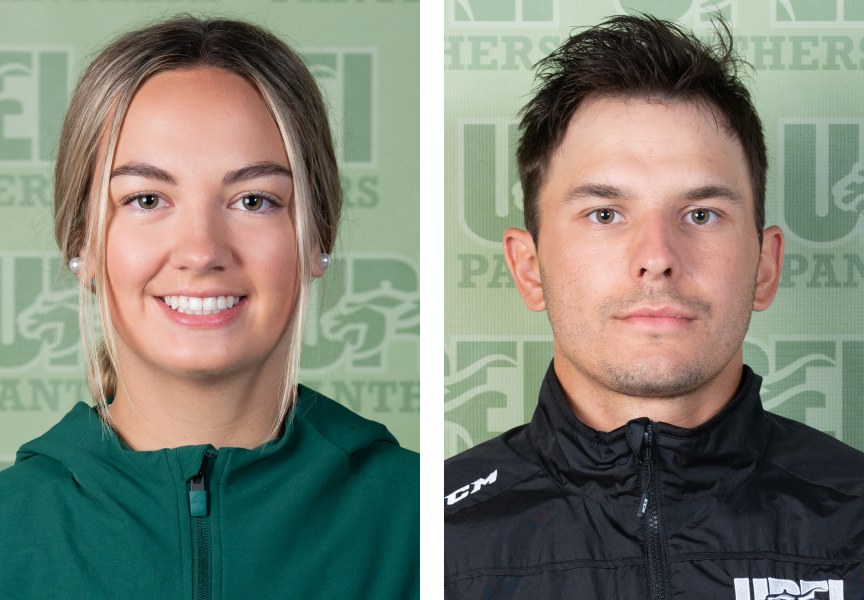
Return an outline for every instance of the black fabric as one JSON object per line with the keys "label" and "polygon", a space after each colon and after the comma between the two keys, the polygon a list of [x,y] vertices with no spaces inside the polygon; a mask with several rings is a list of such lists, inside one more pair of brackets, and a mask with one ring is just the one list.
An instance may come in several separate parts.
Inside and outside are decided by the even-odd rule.
{"label": "black fabric", "polygon": [[[762,379],[745,366],[740,387],[730,404],[713,419],[691,430],[639,418],[610,433],[597,432],[575,419],[550,365],[532,421],[448,460],[445,464],[445,594],[447,599],[516,598],[640,599],[647,598],[758,600],[820,599],[829,600],[864,600],[864,454],[806,425],[763,411],[759,393]],[[646,514],[639,516],[641,503],[650,498]],[[646,460],[646,432],[650,431],[650,454]]]}

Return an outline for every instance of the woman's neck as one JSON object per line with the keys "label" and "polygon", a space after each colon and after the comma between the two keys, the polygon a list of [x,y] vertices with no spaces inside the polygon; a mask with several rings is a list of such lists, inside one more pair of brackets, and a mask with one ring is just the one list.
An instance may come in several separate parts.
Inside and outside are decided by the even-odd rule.
{"label": "woman's neck", "polygon": [[109,410],[114,428],[125,443],[134,450],[151,450],[189,445],[211,444],[215,447],[234,447],[253,448],[271,439],[279,413],[279,393],[281,381],[262,372],[258,377],[230,377],[221,381],[164,377],[150,380],[143,386],[140,378],[133,376],[120,381]]}

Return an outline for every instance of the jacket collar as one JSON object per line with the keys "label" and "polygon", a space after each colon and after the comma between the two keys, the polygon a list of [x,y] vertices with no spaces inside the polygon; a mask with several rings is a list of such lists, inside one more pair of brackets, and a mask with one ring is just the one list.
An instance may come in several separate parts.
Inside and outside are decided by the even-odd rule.
{"label": "jacket collar", "polygon": [[[692,429],[686,429],[663,423],[652,423],[654,471],[660,478],[665,497],[682,498],[715,494],[745,478],[755,469],[766,448],[771,426],[762,407],[759,394],[761,378],[744,365],[741,382],[731,402],[712,419]],[[543,465],[561,485],[581,495],[614,499],[639,495],[638,453],[650,419],[640,417],[609,433],[596,431],[578,420],[572,412],[551,364],[541,387],[539,403],[528,429],[534,449]]]}

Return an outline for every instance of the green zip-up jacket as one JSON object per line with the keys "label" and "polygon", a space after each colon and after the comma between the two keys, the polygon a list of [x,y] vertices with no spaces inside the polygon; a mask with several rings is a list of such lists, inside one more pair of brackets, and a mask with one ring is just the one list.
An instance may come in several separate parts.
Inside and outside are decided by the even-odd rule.
{"label": "green zip-up jacket", "polygon": [[127,450],[114,434],[106,431],[94,410],[82,402],[45,435],[21,447],[15,465],[0,473],[0,599],[124,598],[170,599],[419,599],[419,463],[417,454],[401,448],[384,426],[362,418],[329,399],[301,386],[298,401],[282,439],[253,450],[194,446],[143,452]]}

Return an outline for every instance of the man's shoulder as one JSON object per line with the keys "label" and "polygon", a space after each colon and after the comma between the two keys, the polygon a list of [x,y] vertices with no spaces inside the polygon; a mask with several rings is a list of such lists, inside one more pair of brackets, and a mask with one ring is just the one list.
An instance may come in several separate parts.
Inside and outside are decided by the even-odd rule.
{"label": "man's shoulder", "polygon": [[813,486],[831,489],[845,496],[856,496],[864,500],[864,453],[825,433],[797,421],[769,413],[772,424],[771,441],[764,456],[766,461],[790,475]]}
{"label": "man's shoulder", "polygon": [[482,443],[445,461],[445,518],[467,508],[490,500],[513,489],[521,483],[536,476],[544,470],[532,447],[527,425],[523,425]]}

